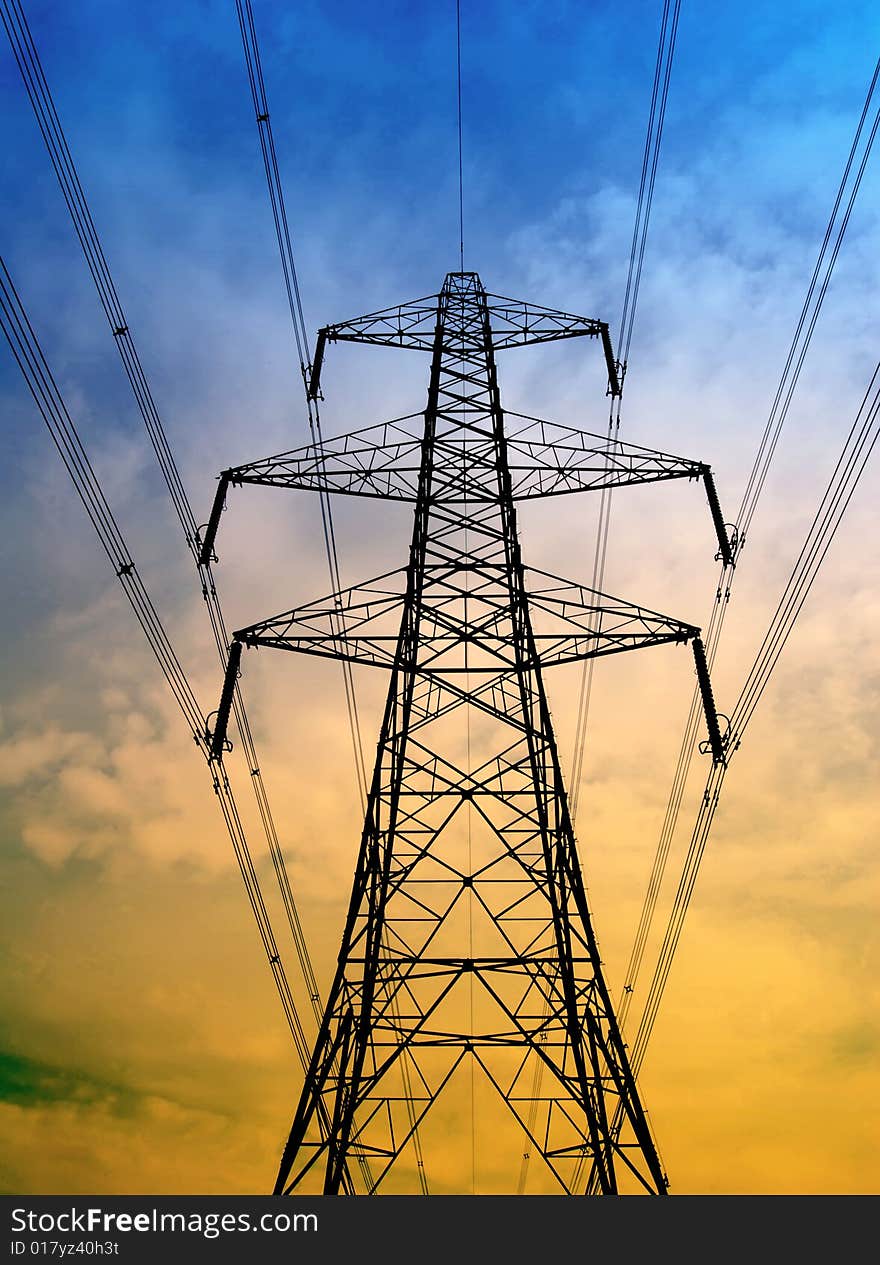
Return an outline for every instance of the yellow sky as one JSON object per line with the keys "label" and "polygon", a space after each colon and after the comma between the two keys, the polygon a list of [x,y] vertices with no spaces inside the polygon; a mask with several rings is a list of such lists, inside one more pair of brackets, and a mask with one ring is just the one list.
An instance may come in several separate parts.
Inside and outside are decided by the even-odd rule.
{"label": "yellow sky", "polygon": [[[262,1191],[268,1189],[301,1081],[266,965],[202,767],[142,653],[117,654],[128,616],[110,591],[62,652],[105,679],[92,711],[72,721],[60,686],[32,684],[6,722],[5,775],[24,844],[6,860],[8,913],[2,987],[10,1093],[0,1113],[6,1188],[19,1191]],[[674,1191],[682,1192],[868,1192],[878,1185],[877,895],[876,665],[871,634],[876,614],[864,499],[842,535],[731,773],[640,1083]],[[644,891],[692,677],[684,651],[669,647],[600,664],[579,824],[582,857],[607,973],[617,993]],[[244,676],[299,904],[322,983],[335,953],[356,848],[358,821],[337,666],[263,651],[246,656]],[[489,1108],[477,1095],[476,1172],[472,1179],[466,1092],[458,1114],[440,1110],[425,1165],[437,1189],[509,1190],[513,1163]],[[574,675],[563,669],[550,697],[564,755],[570,750]],[[365,736],[374,731],[383,680],[361,679]],[[717,677],[722,703],[737,672],[721,663]],[[673,849],[670,877],[684,853],[682,836]],[[204,667],[205,693],[220,675]],[[847,599],[845,628],[835,614]]]}
{"label": "yellow sky", "polygon": [[[271,1188],[302,1078],[205,768],[173,705],[10,359],[1,389],[10,444],[2,527],[6,659],[0,682],[0,1188],[17,1192],[264,1192]],[[866,1192],[880,1188],[880,883],[877,460],[876,452],[730,772],[639,1085],[674,1192]],[[695,151],[687,96],[661,163],[621,433],[629,441],[712,463],[726,519],[734,517],[775,389],[862,96],[843,55],[836,69],[848,91],[834,96],[822,29],[764,69],[741,47],[751,77],[732,102],[704,96],[716,110]],[[199,522],[206,520],[219,469],[304,443],[306,430],[271,228],[251,133],[229,133],[216,186],[204,187],[208,148],[189,151],[190,98],[170,95],[162,58],[132,78],[125,120],[132,164],[121,179],[117,131],[97,134],[90,80],[74,56],[67,88],[87,95],[83,127],[108,247]],[[206,712],[217,706],[221,677],[192,573],[55,189],[21,97],[8,153],[24,203],[9,214],[26,304],[145,580]],[[713,678],[720,711],[731,711],[876,360],[877,203],[871,166],[744,555]],[[597,667],[577,829],[588,894],[613,996],[619,995],[663,816],[694,680],[689,649],[668,647],[606,660]],[[337,951],[361,826],[339,665],[265,651],[245,653],[243,685],[295,892],[322,989]],[[518,131],[510,134],[510,159],[474,197],[473,248],[486,288],[612,320],[617,316],[635,208],[634,188],[593,158],[530,206]],[[309,320],[316,325],[407,299],[441,284],[451,221],[439,197],[412,208],[431,150],[417,131],[418,164],[400,157],[394,202],[370,203],[373,153],[387,154],[390,113],[361,121],[376,148],[340,157],[346,178],[333,202],[301,196]],[[706,625],[716,581],[715,541],[700,487],[676,483],[615,494],[606,589],[683,621]],[[238,628],[328,592],[317,504],[309,494],[233,491],[214,568],[230,628]],[[559,345],[498,358],[505,405],[595,432],[606,426],[605,374],[598,349]],[[515,1187],[521,1154],[479,1094],[473,1143],[467,1084],[438,1105],[424,1159],[431,1189],[489,1192]],[[324,365],[324,435],[336,435],[424,407],[425,359],[336,346]],[[589,583],[596,499],[569,496],[521,510],[524,562]],[[336,522],[345,585],[405,564],[409,510],[339,499]],[[696,761],[645,961],[654,964],[706,769]],[[570,770],[580,670],[558,668],[547,681],[564,767]],[[284,922],[238,749],[229,762],[279,936]],[[357,673],[365,751],[372,752],[386,678]],[[315,96],[314,188],[327,177],[327,97]],[[178,43],[216,66],[215,32],[202,24]],[[137,169],[149,193],[133,218],[126,181]],[[712,78],[695,20],[690,70]],[[233,19],[225,71],[242,74]],[[800,85],[820,77],[828,97],[806,102]],[[566,170],[573,172],[568,132],[558,133]],[[732,10],[734,26],[750,41],[754,26]],[[224,110],[236,88],[216,79]],[[27,144],[29,181],[16,174]],[[601,75],[620,77],[603,51]],[[116,48],[96,42],[115,68]]]}

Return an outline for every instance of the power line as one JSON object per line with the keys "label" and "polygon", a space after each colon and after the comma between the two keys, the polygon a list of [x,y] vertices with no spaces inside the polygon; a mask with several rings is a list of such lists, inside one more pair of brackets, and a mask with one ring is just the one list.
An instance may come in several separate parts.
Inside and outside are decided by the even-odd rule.
{"label": "power line", "polygon": [[0,322],[15,359],[81,501],[194,740],[206,762],[242,876],[297,1052],[305,1067],[308,1059],[308,1044],[289,985],[223,760],[211,760],[209,727],[160,618],[145,587],[38,342],[4,261],[0,258]]}
{"label": "power line", "polygon": [[675,0],[671,23],[669,0],[664,0],[650,107],[626,286],[620,324],[619,342],[622,368],[625,373],[630,349],[638,299],[668,96],[681,4],[681,0]]}
{"label": "power line", "polygon": [[[126,315],[112,277],[64,131],[20,0],[2,0],[0,15],[66,205],[167,488],[188,549],[194,561],[220,661],[225,665],[229,639],[210,565],[201,564],[198,526],[133,339]],[[319,1014],[317,986],[263,777],[258,756],[241,692],[237,687],[232,703],[257,805],[291,934],[313,1012]]]}
{"label": "power line", "polygon": [[880,367],[878,363],[781,597],[741,691],[731,719],[728,764],[714,767],[710,773],[693,832],[688,856],[633,1050],[634,1066],[640,1067],[661,1001],[717,806],[726,772],[762,696],[849,505],[880,434]]}
{"label": "power line", "polygon": [[[676,0],[670,22],[670,2],[664,0],[661,19],[648,119],[618,339],[617,373],[620,389],[612,393],[605,446],[607,471],[612,467],[618,446],[621,418],[622,390],[627,368],[637,307],[665,118],[681,4],[681,0]],[[571,818],[577,821],[595,672],[595,659],[587,659],[583,666],[579,691],[570,787]],[[600,494],[597,530],[590,585],[593,590],[601,592],[604,587],[613,494],[612,487],[603,487]],[[579,1182],[585,1158],[583,1154],[575,1176],[575,1183]],[[601,634],[601,614],[596,632]]]}
{"label": "power line", "polygon": [[877,385],[880,367],[878,362],[830,481],[817,510],[788,582],[731,715],[729,744],[732,750],[737,749],[790,634],[851,499],[877,438],[880,407],[880,389]]}
{"label": "power line", "polygon": [[[645,1005],[631,1051],[634,1073],[638,1076],[657,1017],[718,806],[724,781],[732,760],[831,545],[880,434],[880,366],[878,362],[781,597],[744,684],[731,719],[727,764],[713,764],[706,781],[693,827],[691,838]],[[624,1121],[618,1112],[612,1128],[618,1132]],[[586,1190],[595,1189],[596,1177],[591,1173]]]}
{"label": "power line", "polygon": [[459,229],[460,271],[464,272],[463,213],[463,152],[462,129],[462,84],[461,61],[461,0],[456,0],[456,35],[457,57],[457,107],[458,129],[458,165],[459,187]]}
{"label": "power line", "polygon": [[[879,58],[872,76],[782,372],[746,486],[734,530],[738,562],[741,567],[740,552],[755,512],[791,405],[810,343],[832,276],[880,121],[880,103],[866,135],[866,124],[880,73]],[[699,690],[695,688],[685,727],[641,915],[624,980],[620,1011],[621,1023],[625,1023],[632,1004],[653,919],[696,747],[701,705]],[[705,639],[708,665],[713,667],[729,606],[735,575],[733,567],[721,566]],[[862,152],[853,175],[860,148]]]}
{"label": "power line", "polygon": [[[310,436],[319,456],[323,455],[323,441],[318,400],[309,390],[311,361],[310,342],[304,316],[271,121],[254,19],[250,0],[235,0],[251,95],[258,128],[266,178],[305,394]],[[351,664],[343,661],[342,670],[347,713],[354,760],[358,793],[362,812],[366,803],[367,776],[361,735],[357,697]],[[332,508],[329,496],[322,488],[318,493],[325,550],[332,592],[337,593],[342,589]]]}
{"label": "power line", "polygon": [[752,470],[747,481],[737,519],[740,549],[744,545],[791,402],[846,231],[880,121],[880,104],[877,109],[862,154],[821,282],[819,278],[833,232],[863,135],[865,124],[880,75],[880,58],[878,58],[866,95],[863,107],[789,351],[781,379],[774,398]]}
{"label": "power line", "polygon": [[[865,139],[865,126],[880,73],[878,58],[868,89],[779,383],[745,489],[732,537],[737,558],[759,501],[841,247],[880,121],[880,105]],[[640,1067],[651,1034],[713,821],[726,769],[720,766],[711,768],[700,803],[670,916],[634,1046],[635,1067]],[[626,973],[618,1011],[621,1024],[625,1025],[633,1001],[696,746],[700,716],[700,689],[694,689],[652,868]],[[708,666],[713,667],[730,601],[735,571],[726,564],[721,567],[705,639]],[[771,671],[791,630],[780,634],[777,656],[769,649],[767,661]],[[734,738],[732,721],[728,739],[728,751],[733,751],[741,739],[741,732]],[[755,677],[755,706],[769,676],[761,682]],[[862,154],[847,198],[847,190],[861,144]],[[846,197],[845,213],[838,215]]]}
{"label": "power line", "polygon": [[[664,0],[637,202],[620,325],[618,355],[618,375],[621,391],[612,395],[606,440],[606,469],[611,467],[617,449],[621,419],[622,388],[627,366],[638,300],[675,48],[681,0],[676,0],[671,19],[669,0]],[[581,676],[575,731],[570,794],[572,817],[577,819],[595,668],[595,660],[585,661]],[[597,531],[590,586],[600,592],[604,586],[613,489],[603,488],[600,495]]]}
{"label": "power line", "polygon": [[[310,438],[318,456],[323,458],[324,446],[317,392],[310,391],[311,367],[310,341],[306,325],[273,133],[269,106],[251,0],[235,0],[253,108],[255,112],[267,184],[305,396]],[[361,734],[358,703],[352,664],[344,660],[341,665],[348,722],[355,768],[357,790],[362,813],[366,810],[368,778]],[[331,499],[324,489],[319,489],[319,501],[323,538],[331,590],[337,606],[331,623],[337,633],[343,632],[344,620],[340,594],[342,587]],[[410,1120],[421,1191],[427,1195],[428,1189],[421,1143],[415,1119]],[[368,1157],[356,1149],[359,1168],[369,1191],[374,1181]],[[404,1062],[402,1066],[404,1081],[408,1084],[409,1070]]]}

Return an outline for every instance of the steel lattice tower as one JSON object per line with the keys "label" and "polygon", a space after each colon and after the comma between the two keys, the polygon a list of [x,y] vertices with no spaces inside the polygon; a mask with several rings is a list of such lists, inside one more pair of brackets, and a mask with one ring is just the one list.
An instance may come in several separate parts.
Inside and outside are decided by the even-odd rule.
{"label": "steel lattice tower", "polygon": [[606,323],[487,294],[476,273],[449,273],[440,294],[322,329],[308,391],[317,399],[326,343],[350,341],[421,350],[432,356],[425,412],[223,472],[202,548],[209,558],[229,486],[254,483],[404,500],[416,505],[406,567],[236,632],[213,741],[222,750],[242,647],[271,646],[383,668],[391,672],[353,885],[335,973],[277,1179],[276,1194],[317,1189],[329,1194],[376,1191],[413,1141],[432,1107],[466,1060],[474,1061],[514,1116],[530,1153],[543,1159],[562,1190],[665,1192],[667,1185],[613,1008],[593,929],[542,675],[556,665],[671,642],[691,642],[704,701],[712,756],[724,758],[699,629],[523,565],[516,522],[517,500],[675,478],[703,480],[723,557],[731,555],[711,473],[705,464],[597,437],[502,410],[494,358],[500,349],[585,335],[603,345],[612,396],[621,390]]}

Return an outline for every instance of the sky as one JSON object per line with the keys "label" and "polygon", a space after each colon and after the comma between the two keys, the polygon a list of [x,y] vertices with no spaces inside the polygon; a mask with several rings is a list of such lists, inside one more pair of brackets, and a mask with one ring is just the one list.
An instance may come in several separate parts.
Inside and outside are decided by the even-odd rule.
{"label": "sky", "polygon": [[[302,1078],[208,779],[5,345],[0,350],[0,573],[5,611],[0,696],[0,1189],[18,1193],[264,1192],[271,1186]],[[673,1192],[860,1193],[880,1187],[878,956],[877,457],[854,499],[730,773],[640,1082]],[[233,0],[135,5],[26,1],[26,11],[124,309],[197,516],[207,518],[218,470],[306,442],[306,421]],[[727,519],[733,517],[761,436],[880,45],[876,4],[683,2],[624,405],[622,438],[712,463]],[[309,329],[433,292],[459,261],[454,4],[252,3]],[[491,290],[619,324],[662,5],[462,0],[464,258]],[[194,577],[9,49],[1,46],[0,248],[107,495],[205,711],[215,707],[221,679]],[[714,676],[720,710],[735,701],[877,360],[880,174],[873,155],[741,564]],[[577,825],[583,866],[612,992],[620,987],[656,845],[693,682],[684,653],[670,649],[598,665]],[[338,666],[266,653],[246,659],[245,694],[319,982],[326,983],[338,942],[360,826]],[[674,483],[615,496],[605,589],[693,624],[707,623],[717,574],[711,523],[696,485]],[[230,626],[241,627],[328,591],[317,504],[307,493],[237,491],[223,520],[216,574]],[[499,384],[508,408],[601,432],[608,410],[595,346],[566,343],[505,356]],[[426,362],[385,351],[332,347],[324,364],[324,434],[338,434],[423,407]],[[596,503],[574,496],[527,508],[520,517],[525,562],[589,582]],[[405,509],[345,502],[336,515],[344,584],[400,566],[410,531]],[[436,1190],[501,1191],[504,1174],[484,1120],[474,1163],[462,1161],[457,1121],[433,1158]],[[549,697],[564,759],[570,769],[578,676],[561,674]],[[658,944],[704,776],[699,765],[690,784],[652,944]],[[359,685],[367,750],[378,723],[382,684],[366,673]]]}

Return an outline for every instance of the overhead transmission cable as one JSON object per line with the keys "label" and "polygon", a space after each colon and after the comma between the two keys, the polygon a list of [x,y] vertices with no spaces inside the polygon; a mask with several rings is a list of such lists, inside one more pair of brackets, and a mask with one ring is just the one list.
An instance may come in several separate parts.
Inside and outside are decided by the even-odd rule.
{"label": "overhead transmission cable", "polygon": [[627,279],[618,337],[621,370],[625,374],[630,350],[638,300],[668,97],[681,5],[681,0],[675,0],[670,21],[670,0],[664,0],[651,100]]}
{"label": "overhead transmission cable", "polygon": [[[711,766],[693,827],[691,839],[641,1019],[630,1051],[633,1075],[639,1074],[662,1000],[720,798],[722,787],[731,763],[831,545],[880,434],[880,362],[873,373],[856,416],[775,611],[741,691],[731,717],[727,762]],[[619,1109],[612,1120],[612,1134],[618,1137],[624,1120]],[[588,1178],[587,1193],[595,1188],[595,1170]]]}
{"label": "overhead transmission cable", "polygon": [[687,866],[682,876],[650,991],[633,1049],[634,1069],[639,1068],[654,1024],[714,816],[727,769],[738,748],[836,534],[880,434],[880,362],[873,373],[856,416],[782,594],[731,715],[728,764],[715,766],[710,774],[693,831]]}
{"label": "overhead transmission cable", "polygon": [[[880,59],[877,60],[867,92],[779,383],[747,483],[732,534],[734,557],[741,564],[740,555],[784,425],[828,287],[880,121],[880,106],[876,109],[870,129],[865,128],[880,73]],[[655,855],[616,1013],[621,1027],[626,1024],[635,994],[694,755],[702,715],[699,687],[694,688]],[[693,890],[724,772],[713,768],[709,775],[683,868],[678,891]],[[733,566],[722,564],[704,640],[709,669],[713,666],[730,600],[735,572]],[[652,1003],[654,1018],[646,1010],[642,1020],[639,1063],[644,1055],[666,979]],[[663,943],[675,949],[681,934],[681,904],[675,903]],[[666,949],[657,965],[658,973],[667,957],[666,976],[672,959]]]}
{"label": "overhead transmission cable", "polygon": [[880,122],[880,103],[877,108],[863,150],[825,272],[820,283],[819,275],[857,155],[871,104],[880,76],[880,57],[873,73],[842,177],[779,386],[775,395],[754,464],[745,488],[737,519],[740,549],[744,545],[788,411],[818,316],[850,218]]}
{"label": "overhead transmission cable", "polygon": [[[235,0],[243,46],[246,68],[259,135],[268,189],[307,407],[310,438],[319,456],[323,457],[323,439],[318,401],[309,391],[311,360],[310,341],[305,321],[270,117],[251,0]],[[365,811],[368,782],[361,735],[357,699],[352,665],[345,659],[341,663],[349,725],[361,811]],[[331,498],[326,489],[322,488],[318,492],[325,549],[332,592],[338,605],[334,617],[341,622],[341,583]]]}
{"label": "overhead transmission cable", "polygon": [[456,0],[456,38],[457,60],[457,110],[458,132],[458,173],[459,195],[459,235],[460,271],[464,273],[463,208],[463,144],[462,121],[462,84],[461,61],[461,0]]}
{"label": "overhead transmission cable", "polygon": [[[186,541],[196,567],[220,660],[225,665],[229,639],[210,566],[200,564],[199,529],[144,371],[90,211],[27,20],[19,0],[0,0],[0,13],[20,73],[87,264]],[[258,809],[299,964],[316,1022],[321,1017],[316,981],[261,770],[241,691],[236,685],[233,706]],[[241,847],[248,848],[243,834]]]}
{"label": "overhead transmission cable", "polygon": [[[830,282],[880,122],[880,100],[869,128],[865,128],[880,75],[880,62],[878,58],[869,86],[781,375],[746,486],[733,530],[738,569],[741,569],[741,553],[796,390],[803,365]],[[623,1026],[631,1007],[679,815],[701,723],[701,700],[698,687],[694,689],[649,882],[625,977],[624,989],[618,1016]],[[713,666],[729,606],[736,571],[730,565],[721,567],[705,638],[708,667]]]}
{"label": "overhead transmission cable", "polygon": [[[319,457],[323,456],[323,439],[318,399],[310,392],[311,362],[310,338],[305,320],[277,156],[251,0],[235,0],[249,86],[258,129],[266,179],[306,401],[310,438]],[[361,811],[366,811],[369,782],[364,754],[353,668],[349,661],[341,660],[347,712]],[[336,609],[331,620],[335,631],[343,632],[342,590],[331,497],[325,489],[318,490],[323,536],[329,576]],[[407,1093],[407,1107],[420,1187],[423,1194],[429,1193],[421,1141],[411,1096]],[[374,1184],[368,1157],[358,1152],[357,1161],[368,1192]],[[402,1063],[403,1084],[409,1087],[409,1068],[405,1058]],[[395,1018],[399,1020],[399,1005],[395,995],[391,1003]]]}
{"label": "overhead transmission cable", "polygon": [[309,1051],[247,844],[232,789],[222,761],[211,760],[210,734],[206,720],[160,618],[150,598],[44,356],[4,261],[0,258],[0,322],[15,359],[81,501],[191,733],[207,765],[236,856],[290,1030],[301,1062],[307,1063]]}
{"label": "overhead transmission cable", "polygon": [[732,752],[737,749],[812,586],[877,440],[880,405],[880,363],[878,363],[867,388],[855,421],[816,513],[790,577],[731,715],[729,745]]}
{"label": "overhead transmission cable", "polygon": [[[679,19],[681,0],[676,0],[672,8],[669,0],[664,0],[655,67],[627,276],[618,337],[618,375],[622,390],[627,367],[639,294],[666,111]],[[595,667],[595,659],[586,659],[583,666],[579,691],[570,787],[571,816],[574,821],[578,812]],[[600,494],[597,532],[590,585],[593,590],[601,591],[604,584],[612,502],[612,488],[603,488]],[[612,396],[605,445],[607,470],[611,468],[619,439],[622,395]]]}
{"label": "overhead transmission cable", "polygon": [[[626,283],[619,330],[617,367],[621,393],[611,397],[605,447],[606,474],[612,469],[619,439],[622,393],[636,312],[667,104],[681,3],[676,0],[671,9],[670,0],[664,0],[658,43]],[[596,659],[584,660],[579,689],[571,774],[569,782],[569,802],[572,821],[576,822],[579,806]],[[604,584],[612,502],[612,488],[603,488],[600,494],[597,531],[590,584],[593,591],[602,591]],[[518,1182],[518,1193],[525,1193],[531,1153],[530,1147],[524,1152]],[[534,1074],[533,1098],[539,1097],[544,1065],[537,1063]],[[586,1157],[582,1153],[572,1181],[577,1184]],[[595,632],[601,633],[601,613]],[[545,1016],[550,1005],[545,1002]]]}
{"label": "overhead transmission cable", "polygon": [[[876,440],[878,399],[867,402],[877,376],[876,370],[795,567],[731,719],[726,741],[728,754],[727,765],[713,766],[707,777],[659,955],[632,1050],[634,1074],[640,1069],[654,1025],[713,822],[727,767],[766,685]],[[751,524],[796,388],[880,122],[880,101],[867,134],[865,127],[880,75],[880,59],[877,60],[782,374],[742,500],[734,530],[735,549],[742,549],[747,527]],[[637,983],[697,739],[700,716],[699,692],[695,689],[679,755],[653,867],[626,975],[618,1016],[621,1027],[627,1019]],[[713,664],[729,604],[734,575],[733,568],[722,566],[705,641],[708,665]],[[618,1131],[623,1119],[617,1114],[613,1125]],[[824,522],[824,535],[817,529]]]}

